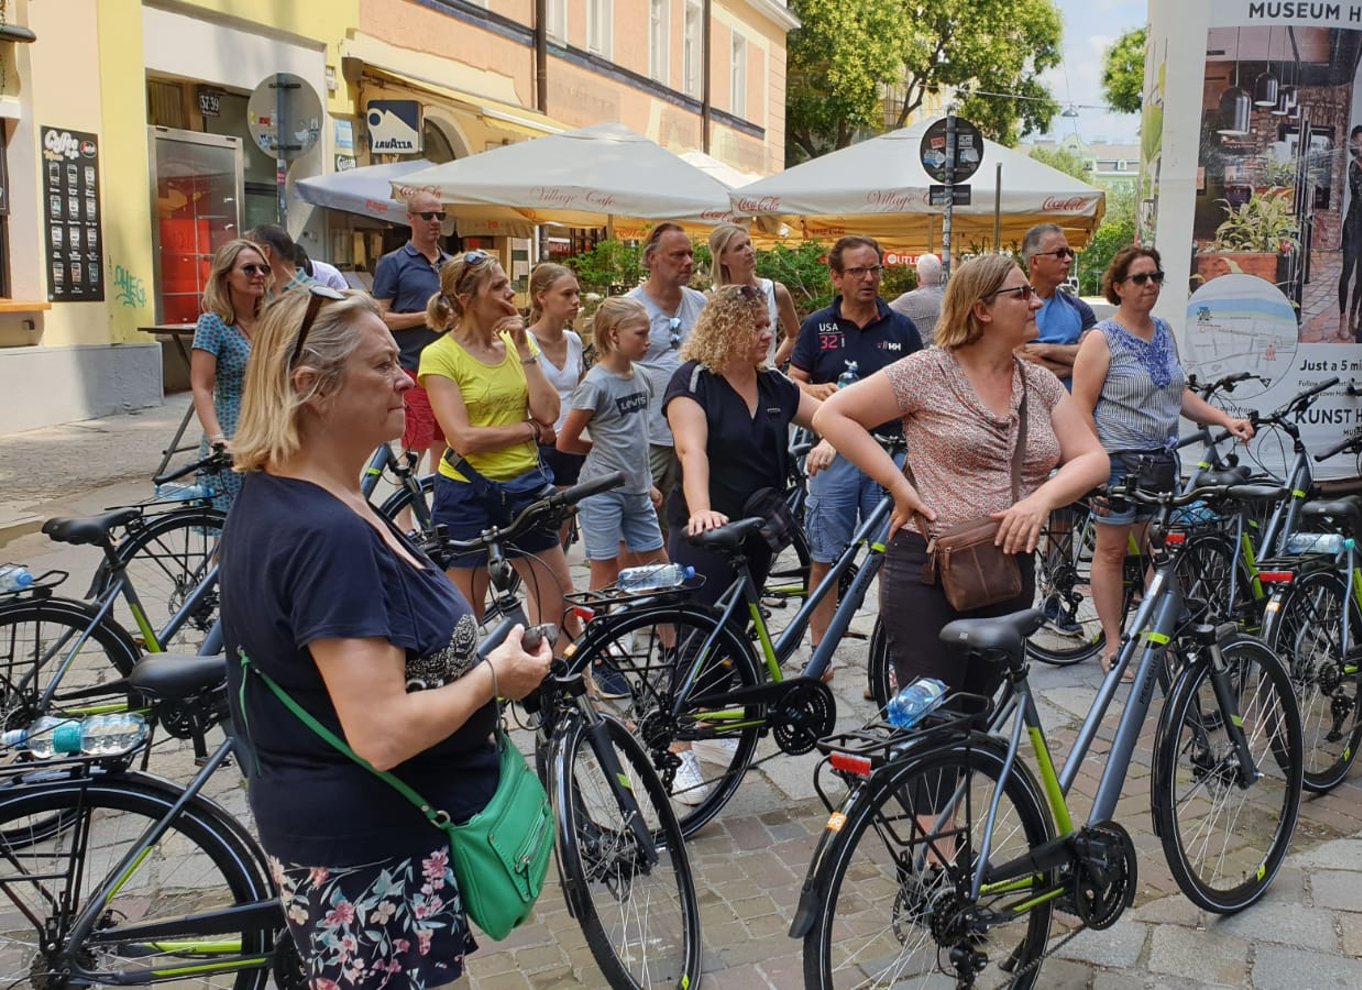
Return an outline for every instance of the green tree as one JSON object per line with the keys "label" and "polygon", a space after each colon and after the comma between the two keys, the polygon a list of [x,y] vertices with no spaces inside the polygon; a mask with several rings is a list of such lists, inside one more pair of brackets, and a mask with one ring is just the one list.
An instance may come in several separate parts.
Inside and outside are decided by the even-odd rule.
{"label": "green tree", "polygon": [[[1037,76],[1060,62],[1062,21],[1051,0],[789,0],[803,27],[790,34],[787,55],[787,165],[849,145],[861,132],[883,128],[883,103],[886,89],[903,95],[896,126],[903,126],[909,115],[943,87],[957,87],[962,94],[959,113],[979,126],[985,135],[1011,146],[1020,134],[1045,130],[1059,108]],[[980,92],[1009,94],[1012,98],[984,95]]]}
{"label": "green tree", "polygon": [[1142,103],[1147,35],[1146,29],[1142,27],[1122,34],[1105,53],[1103,62],[1102,89],[1104,97],[1111,107],[1122,113],[1139,113],[1142,108]]}
{"label": "green tree", "polygon": [[1086,161],[1069,149],[1061,147],[1050,149],[1036,147],[1030,151],[1029,157],[1090,185],[1092,181],[1092,174]]}
{"label": "green tree", "polygon": [[1118,250],[1135,243],[1135,188],[1127,183],[1107,189],[1107,212],[1088,245],[1077,256],[1076,264],[1078,273],[1080,293],[1084,295],[1096,295],[1101,293],[1101,278]]}

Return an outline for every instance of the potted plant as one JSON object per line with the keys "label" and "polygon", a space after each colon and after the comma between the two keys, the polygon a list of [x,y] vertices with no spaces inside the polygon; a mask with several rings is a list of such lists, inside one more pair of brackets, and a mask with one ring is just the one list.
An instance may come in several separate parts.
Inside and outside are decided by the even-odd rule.
{"label": "potted plant", "polygon": [[1263,192],[1256,192],[1246,201],[1235,208],[1226,200],[1217,200],[1227,216],[1216,230],[1215,240],[1197,252],[1196,274],[1204,281],[1228,273],[1243,273],[1257,276],[1278,285],[1286,278],[1282,270],[1289,254],[1298,249],[1299,222],[1295,214],[1291,191],[1282,187],[1273,187]]}

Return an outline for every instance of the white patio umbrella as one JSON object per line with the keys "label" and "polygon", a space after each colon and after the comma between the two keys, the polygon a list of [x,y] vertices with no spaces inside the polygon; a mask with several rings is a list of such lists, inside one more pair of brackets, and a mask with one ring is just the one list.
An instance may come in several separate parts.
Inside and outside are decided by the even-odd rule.
{"label": "white patio umbrella", "polygon": [[[914,253],[940,249],[943,207],[928,205],[928,186],[935,183],[920,163],[920,137],[931,122],[923,122],[822,156],[730,192],[732,208],[743,215],[779,219],[805,238],[829,242],[849,233],[875,237],[885,248]],[[994,248],[996,165],[1002,163],[1000,211],[1002,248],[1018,244],[1027,229],[1038,222],[1053,222],[1063,227],[1072,246],[1084,245],[1104,215],[1105,193],[994,141],[985,140],[980,167],[970,179],[971,204],[953,208],[953,252]]]}
{"label": "white patio umbrella", "polygon": [[534,223],[552,223],[580,227],[609,226],[620,237],[642,237],[654,223],[670,219],[692,228],[703,228],[732,219],[727,186],[644,137],[619,124],[609,123],[508,145],[393,179],[391,185],[399,198],[421,190],[432,192],[461,216],[497,218],[511,214]]}

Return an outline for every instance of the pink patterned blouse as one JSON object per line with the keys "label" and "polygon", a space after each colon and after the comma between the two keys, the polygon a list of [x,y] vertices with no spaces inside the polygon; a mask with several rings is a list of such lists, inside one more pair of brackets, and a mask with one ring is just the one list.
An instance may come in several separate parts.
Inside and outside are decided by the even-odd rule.
{"label": "pink patterned blouse", "polygon": [[[1019,408],[1023,393],[1022,379],[1014,373],[1010,414],[1000,420],[978,399],[963,369],[950,351],[933,347],[912,354],[884,368],[902,412],[908,457],[922,501],[938,513],[932,532],[1011,507],[1011,456],[1018,438]],[[1021,362],[1028,392],[1028,431],[1020,482],[1020,497],[1024,498],[1045,482],[1061,456],[1050,413],[1066,394],[1057,377],[1045,368]]]}

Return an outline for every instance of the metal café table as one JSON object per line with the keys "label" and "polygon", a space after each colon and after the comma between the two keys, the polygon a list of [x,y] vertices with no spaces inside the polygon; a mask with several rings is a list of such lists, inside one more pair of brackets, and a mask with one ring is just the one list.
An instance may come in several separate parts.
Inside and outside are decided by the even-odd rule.
{"label": "metal caf\u00e9 table", "polygon": [[[139,327],[139,332],[147,333],[159,339],[169,338],[184,364],[185,370],[189,371],[191,363],[189,349],[195,330],[195,324],[173,324]],[[164,472],[171,459],[178,453],[197,449],[197,443],[186,446],[181,446],[185,433],[195,416],[194,406],[191,400],[170,444],[162,452],[162,460],[153,474],[158,475]]]}

